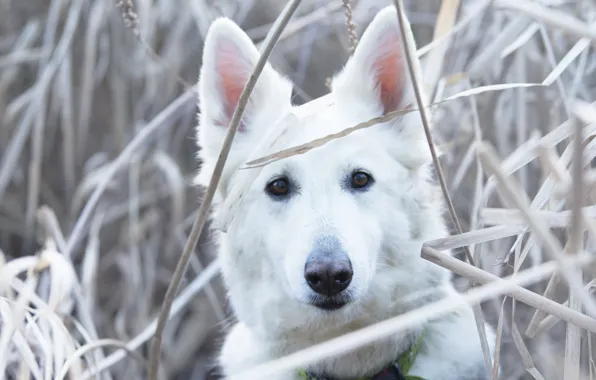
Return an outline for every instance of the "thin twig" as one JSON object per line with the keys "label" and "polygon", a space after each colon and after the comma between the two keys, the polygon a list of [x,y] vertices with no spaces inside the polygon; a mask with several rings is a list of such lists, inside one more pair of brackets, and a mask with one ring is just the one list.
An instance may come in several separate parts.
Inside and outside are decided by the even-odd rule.
{"label": "thin twig", "polygon": [[177,293],[191,255],[197,243],[206,222],[209,210],[235,135],[240,123],[242,115],[248,103],[249,97],[261,73],[267,62],[268,58],[287,24],[302,0],[290,0],[275,23],[270,34],[267,39],[262,52],[248,81],[241,94],[218,158],[210,181],[198,212],[197,218],[194,223],[183,251],[165,295],[162,305],[150,354],[149,380],[157,380],[163,331],[168,318],[171,306]]}
{"label": "thin twig", "polygon": [[[538,335],[543,333],[553,327],[556,323],[560,321],[560,319],[552,315],[548,315],[548,316],[538,323],[538,327],[535,330],[534,335]],[[590,282],[583,287],[589,292],[591,293],[593,292],[592,288],[596,286],[596,278]],[[566,307],[569,303],[569,300],[566,300],[560,304]]]}
{"label": "thin twig", "polygon": [[[548,313],[563,319],[568,322],[592,332],[596,329],[596,319],[593,318],[567,307],[524,288],[516,286],[505,293],[507,296]],[[446,253],[427,246],[423,246],[422,251],[422,256],[426,259],[438,265],[462,276],[466,277],[475,282],[485,284],[507,281],[497,276],[459,260]],[[593,262],[589,255],[583,255],[582,257],[589,262]],[[511,275],[514,279],[523,272],[518,272]],[[572,260],[567,259],[571,264]]]}
{"label": "thin twig", "polygon": [[[569,243],[569,253],[573,255],[578,254],[583,251],[583,244],[584,228],[582,224],[582,209],[584,198],[584,160],[583,155],[584,151],[583,146],[584,141],[582,123],[573,116],[574,128],[572,173],[573,183],[573,190],[571,199],[572,205],[572,214],[568,245]],[[568,324],[567,327],[565,345],[564,380],[574,380],[580,377],[581,331],[578,327]],[[571,309],[581,311],[581,301],[577,294],[570,287],[569,296],[569,306]],[[579,272],[579,281],[583,282],[583,275],[581,269]]]}
{"label": "thin twig", "polygon": [[570,247],[569,251],[573,254],[577,254],[583,250],[583,240],[584,230],[582,224],[582,209],[585,195],[584,186],[584,144],[583,127],[581,122],[577,118],[573,117],[574,127],[574,138],[573,142],[574,152],[572,166],[573,192],[572,197],[572,210],[570,240]]}
{"label": "thin twig", "polygon": [[[456,211],[448,191],[448,189],[438,157],[430,129],[430,125],[421,90],[414,61],[411,52],[413,48],[409,43],[406,28],[405,12],[402,0],[393,0],[396,7],[403,46],[411,79],[427,141],[443,195],[448,206],[451,218],[458,234],[463,233]],[[488,373],[492,373],[492,366],[490,356],[490,351],[487,340],[481,308],[477,305],[474,305],[474,316],[485,361],[485,365]],[[470,264],[475,266],[474,260],[467,245],[464,249],[466,256]]]}
{"label": "thin twig", "polygon": [[356,27],[353,21],[353,18],[351,2],[350,0],[342,0],[343,4],[346,21],[347,30],[348,32],[348,36],[350,40],[350,53],[354,52],[358,43],[358,37],[356,31]]}
{"label": "thin twig", "polygon": [[[426,137],[440,184],[443,195],[447,203],[452,220],[458,234],[464,233],[460,224],[453,204],[450,196],[438,157],[432,135],[430,131],[430,127],[420,87],[414,66],[413,57],[411,56],[406,35],[404,12],[402,1],[398,0],[394,0],[398,15],[402,38],[403,39],[405,55],[407,60],[413,87],[416,98]],[[475,265],[473,258],[468,248],[466,246],[465,251],[468,261],[473,265]]]}
{"label": "thin twig", "polygon": [[27,207],[25,217],[25,244],[32,244],[35,215],[39,201],[41,186],[41,177],[43,154],[43,150],[44,132],[46,124],[44,109],[47,103],[48,96],[47,92],[54,75],[58,72],[60,66],[69,53],[69,48],[73,40],[77,30],[83,5],[83,0],[75,2],[69,11],[63,33],[58,46],[55,50],[53,55],[42,74],[42,68],[40,65],[39,72],[41,77],[35,86],[35,98],[29,106],[29,111],[35,118],[32,122],[32,140],[31,159],[29,164],[28,181]]}

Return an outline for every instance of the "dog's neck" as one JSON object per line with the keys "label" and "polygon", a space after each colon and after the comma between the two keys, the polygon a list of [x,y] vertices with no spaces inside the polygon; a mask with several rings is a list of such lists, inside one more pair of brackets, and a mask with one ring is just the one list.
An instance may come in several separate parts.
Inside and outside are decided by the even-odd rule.
{"label": "dog's neck", "polygon": [[[332,379],[358,378],[364,375],[372,376],[391,365],[402,354],[410,350],[423,327],[404,331],[393,335],[386,339],[382,339],[335,358],[324,360],[308,369],[309,373],[327,376]],[[296,328],[277,332],[275,337],[269,336],[266,340],[270,351],[274,357],[279,358],[341,336],[353,332],[404,312],[409,308],[404,309],[400,306],[388,307],[385,315],[372,315],[365,312],[364,307],[359,308],[358,316],[344,323],[333,324],[328,320],[316,326],[309,325],[303,328]]]}
{"label": "dog's neck", "polygon": [[[306,369],[306,373],[312,375],[306,379],[333,379],[360,378],[364,376],[372,376],[394,365],[399,357],[409,352],[420,334],[420,330],[409,330],[384,339],[378,340],[373,343],[361,347],[353,351],[334,358],[324,360]],[[334,335],[327,335],[331,332],[326,330],[326,334],[314,334],[309,341],[306,336],[299,337],[297,336],[278,342],[274,348],[275,356],[281,357],[344,334],[351,331],[346,330],[340,331],[336,330]],[[354,326],[354,330],[360,329]]]}
{"label": "dog's neck", "polygon": [[[398,358],[390,363],[379,371],[376,371],[368,376],[359,376],[358,378],[362,380],[405,380],[409,379],[409,372],[417,358],[424,336],[424,329],[418,335],[415,341],[408,350],[400,354]],[[299,370],[300,378],[306,380],[340,380],[332,376],[328,376],[327,374],[314,373],[307,370]]]}

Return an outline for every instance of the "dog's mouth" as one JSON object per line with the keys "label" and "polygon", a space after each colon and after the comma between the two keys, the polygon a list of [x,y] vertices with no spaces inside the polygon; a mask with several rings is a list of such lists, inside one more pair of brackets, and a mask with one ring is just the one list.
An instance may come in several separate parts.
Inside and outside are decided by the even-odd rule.
{"label": "dog's mouth", "polygon": [[341,309],[352,301],[351,297],[347,296],[324,297],[318,296],[317,297],[313,297],[309,300],[311,305],[315,306],[319,309],[327,311],[333,311]]}

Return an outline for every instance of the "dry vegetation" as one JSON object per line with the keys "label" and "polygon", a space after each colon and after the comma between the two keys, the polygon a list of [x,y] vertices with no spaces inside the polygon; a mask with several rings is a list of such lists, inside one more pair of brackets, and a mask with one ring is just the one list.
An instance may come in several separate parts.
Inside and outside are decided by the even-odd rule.
{"label": "dry vegetation", "polygon": [[[283,0],[108,1],[74,0],[7,0],[0,2],[0,374],[7,379],[146,379],[150,345],[165,294],[204,195],[190,183],[200,164],[195,160],[196,101],[193,89],[201,62],[202,43],[210,22],[220,14],[234,19],[260,44],[286,4]],[[457,287],[466,292],[469,302],[482,302],[483,316],[497,328],[502,379],[596,379],[596,301],[596,266],[590,260],[596,240],[595,186],[596,120],[596,27],[596,5],[588,0],[461,0],[409,0],[404,4],[415,34],[423,70],[421,86],[431,94],[435,139],[443,154],[441,162],[451,198],[464,233],[426,244],[421,256],[453,270]],[[159,376],[164,379],[206,379],[219,338],[229,316],[207,228],[192,255],[163,334]],[[354,34],[346,25],[342,1],[303,0],[270,57],[273,64],[295,81],[295,103],[305,103],[326,93],[325,81],[347,60]],[[262,373],[332,355],[449,309],[453,302],[446,300],[259,368]],[[391,2],[386,0],[353,1],[352,20],[360,33],[378,10]],[[451,260],[441,251],[454,247],[458,260]],[[477,268],[465,263],[467,246]],[[519,285],[497,280],[507,276]],[[583,273],[568,263],[583,264]]]}

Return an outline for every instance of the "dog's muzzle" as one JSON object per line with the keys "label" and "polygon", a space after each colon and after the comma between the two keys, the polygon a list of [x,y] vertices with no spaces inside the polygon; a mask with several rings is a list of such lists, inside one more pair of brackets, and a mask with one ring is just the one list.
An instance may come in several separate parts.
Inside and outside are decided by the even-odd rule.
{"label": "dog's muzzle", "polygon": [[308,285],[316,294],[311,297],[313,305],[326,310],[334,310],[342,307],[350,300],[345,291],[351,283],[353,275],[353,271],[350,259],[341,247],[339,241],[335,238],[326,238],[318,241],[313,250],[307,259],[304,269],[304,277]]}

